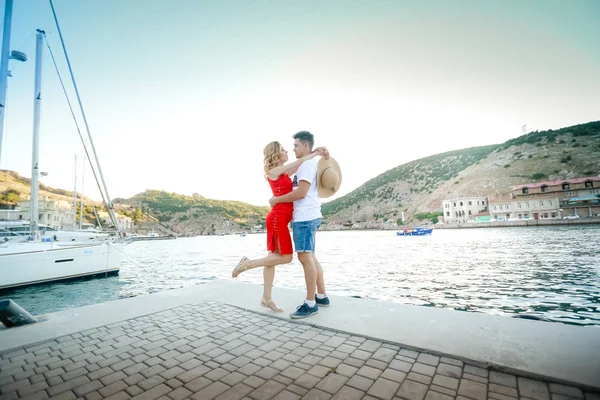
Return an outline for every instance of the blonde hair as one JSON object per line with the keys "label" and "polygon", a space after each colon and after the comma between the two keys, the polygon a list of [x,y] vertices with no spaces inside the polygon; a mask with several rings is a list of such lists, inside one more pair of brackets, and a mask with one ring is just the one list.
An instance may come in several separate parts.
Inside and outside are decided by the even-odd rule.
{"label": "blonde hair", "polygon": [[263,152],[264,154],[264,168],[265,176],[274,168],[279,164],[280,158],[281,144],[277,140],[266,145]]}

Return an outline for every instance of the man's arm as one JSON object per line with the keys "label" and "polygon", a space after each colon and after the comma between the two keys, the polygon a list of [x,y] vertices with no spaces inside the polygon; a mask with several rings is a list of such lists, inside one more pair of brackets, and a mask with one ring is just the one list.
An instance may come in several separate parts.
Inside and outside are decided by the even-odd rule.
{"label": "man's arm", "polygon": [[292,202],[304,198],[307,194],[311,184],[308,181],[302,180],[298,184],[298,189],[295,190],[285,195],[275,197],[275,196],[270,199],[269,202],[271,206],[275,206],[276,204],[283,203]]}

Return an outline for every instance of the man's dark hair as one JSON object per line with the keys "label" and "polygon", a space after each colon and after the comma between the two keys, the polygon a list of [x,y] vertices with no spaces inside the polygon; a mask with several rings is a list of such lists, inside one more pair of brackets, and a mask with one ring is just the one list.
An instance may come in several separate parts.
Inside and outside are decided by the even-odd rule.
{"label": "man's dark hair", "polygon": [[307,131],[301,131],[293,135],[293,139],[297,139],[301,142],[303,143],[307,143],[311,151],[314,145],[314,135]]}

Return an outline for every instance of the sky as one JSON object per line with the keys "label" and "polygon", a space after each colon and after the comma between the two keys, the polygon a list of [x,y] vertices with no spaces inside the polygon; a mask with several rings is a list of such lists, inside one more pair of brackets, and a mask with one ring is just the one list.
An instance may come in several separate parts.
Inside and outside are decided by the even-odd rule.
{"label": "sky", "polygon": [[[327,201],[343,196],[370,179],[398,165],[433,154],[475,146],[499,143],[521,135],[524,124],[528,131],[559,128],[600,119],[600,2],[595,0],[461,1],[447,0],[343,1],[181,0],[53,0],[110,198],[128,198],[149,188],[265,206],[272,195],[263,175],[263,146],[274,140],[280,141],[294,160],[292,134],[302,130],[313,132],[317,146],[326,146],[342,168],[343,183],[338,193]],[[76,100],[48,0],[22,0],[14,2],[11,49],[25,52],[29,58],[24,64],[11,60],[0,168],[31,176],[35,28],[44,29],[73,105]],[[89,167],[83,168],[84,151],[47,48],[44,52],[40,133],[40,170],[48,173],[40,182],[72,191],[77,174],[77,190],[94,199],[101,200]]]}

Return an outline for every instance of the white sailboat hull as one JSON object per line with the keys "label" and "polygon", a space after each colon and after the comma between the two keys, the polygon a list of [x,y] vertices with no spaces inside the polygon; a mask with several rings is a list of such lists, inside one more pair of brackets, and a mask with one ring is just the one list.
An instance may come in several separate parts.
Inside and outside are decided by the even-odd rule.
{"label": "white sailboat hull", "polygon": [[107,274],[115,274],[119,272],[124,242],[111,242],[75,245],[64,245],[53,243],[39,243],[10,243],[4,246],[0,246],[0,290],[10,288],[79,277]]}

